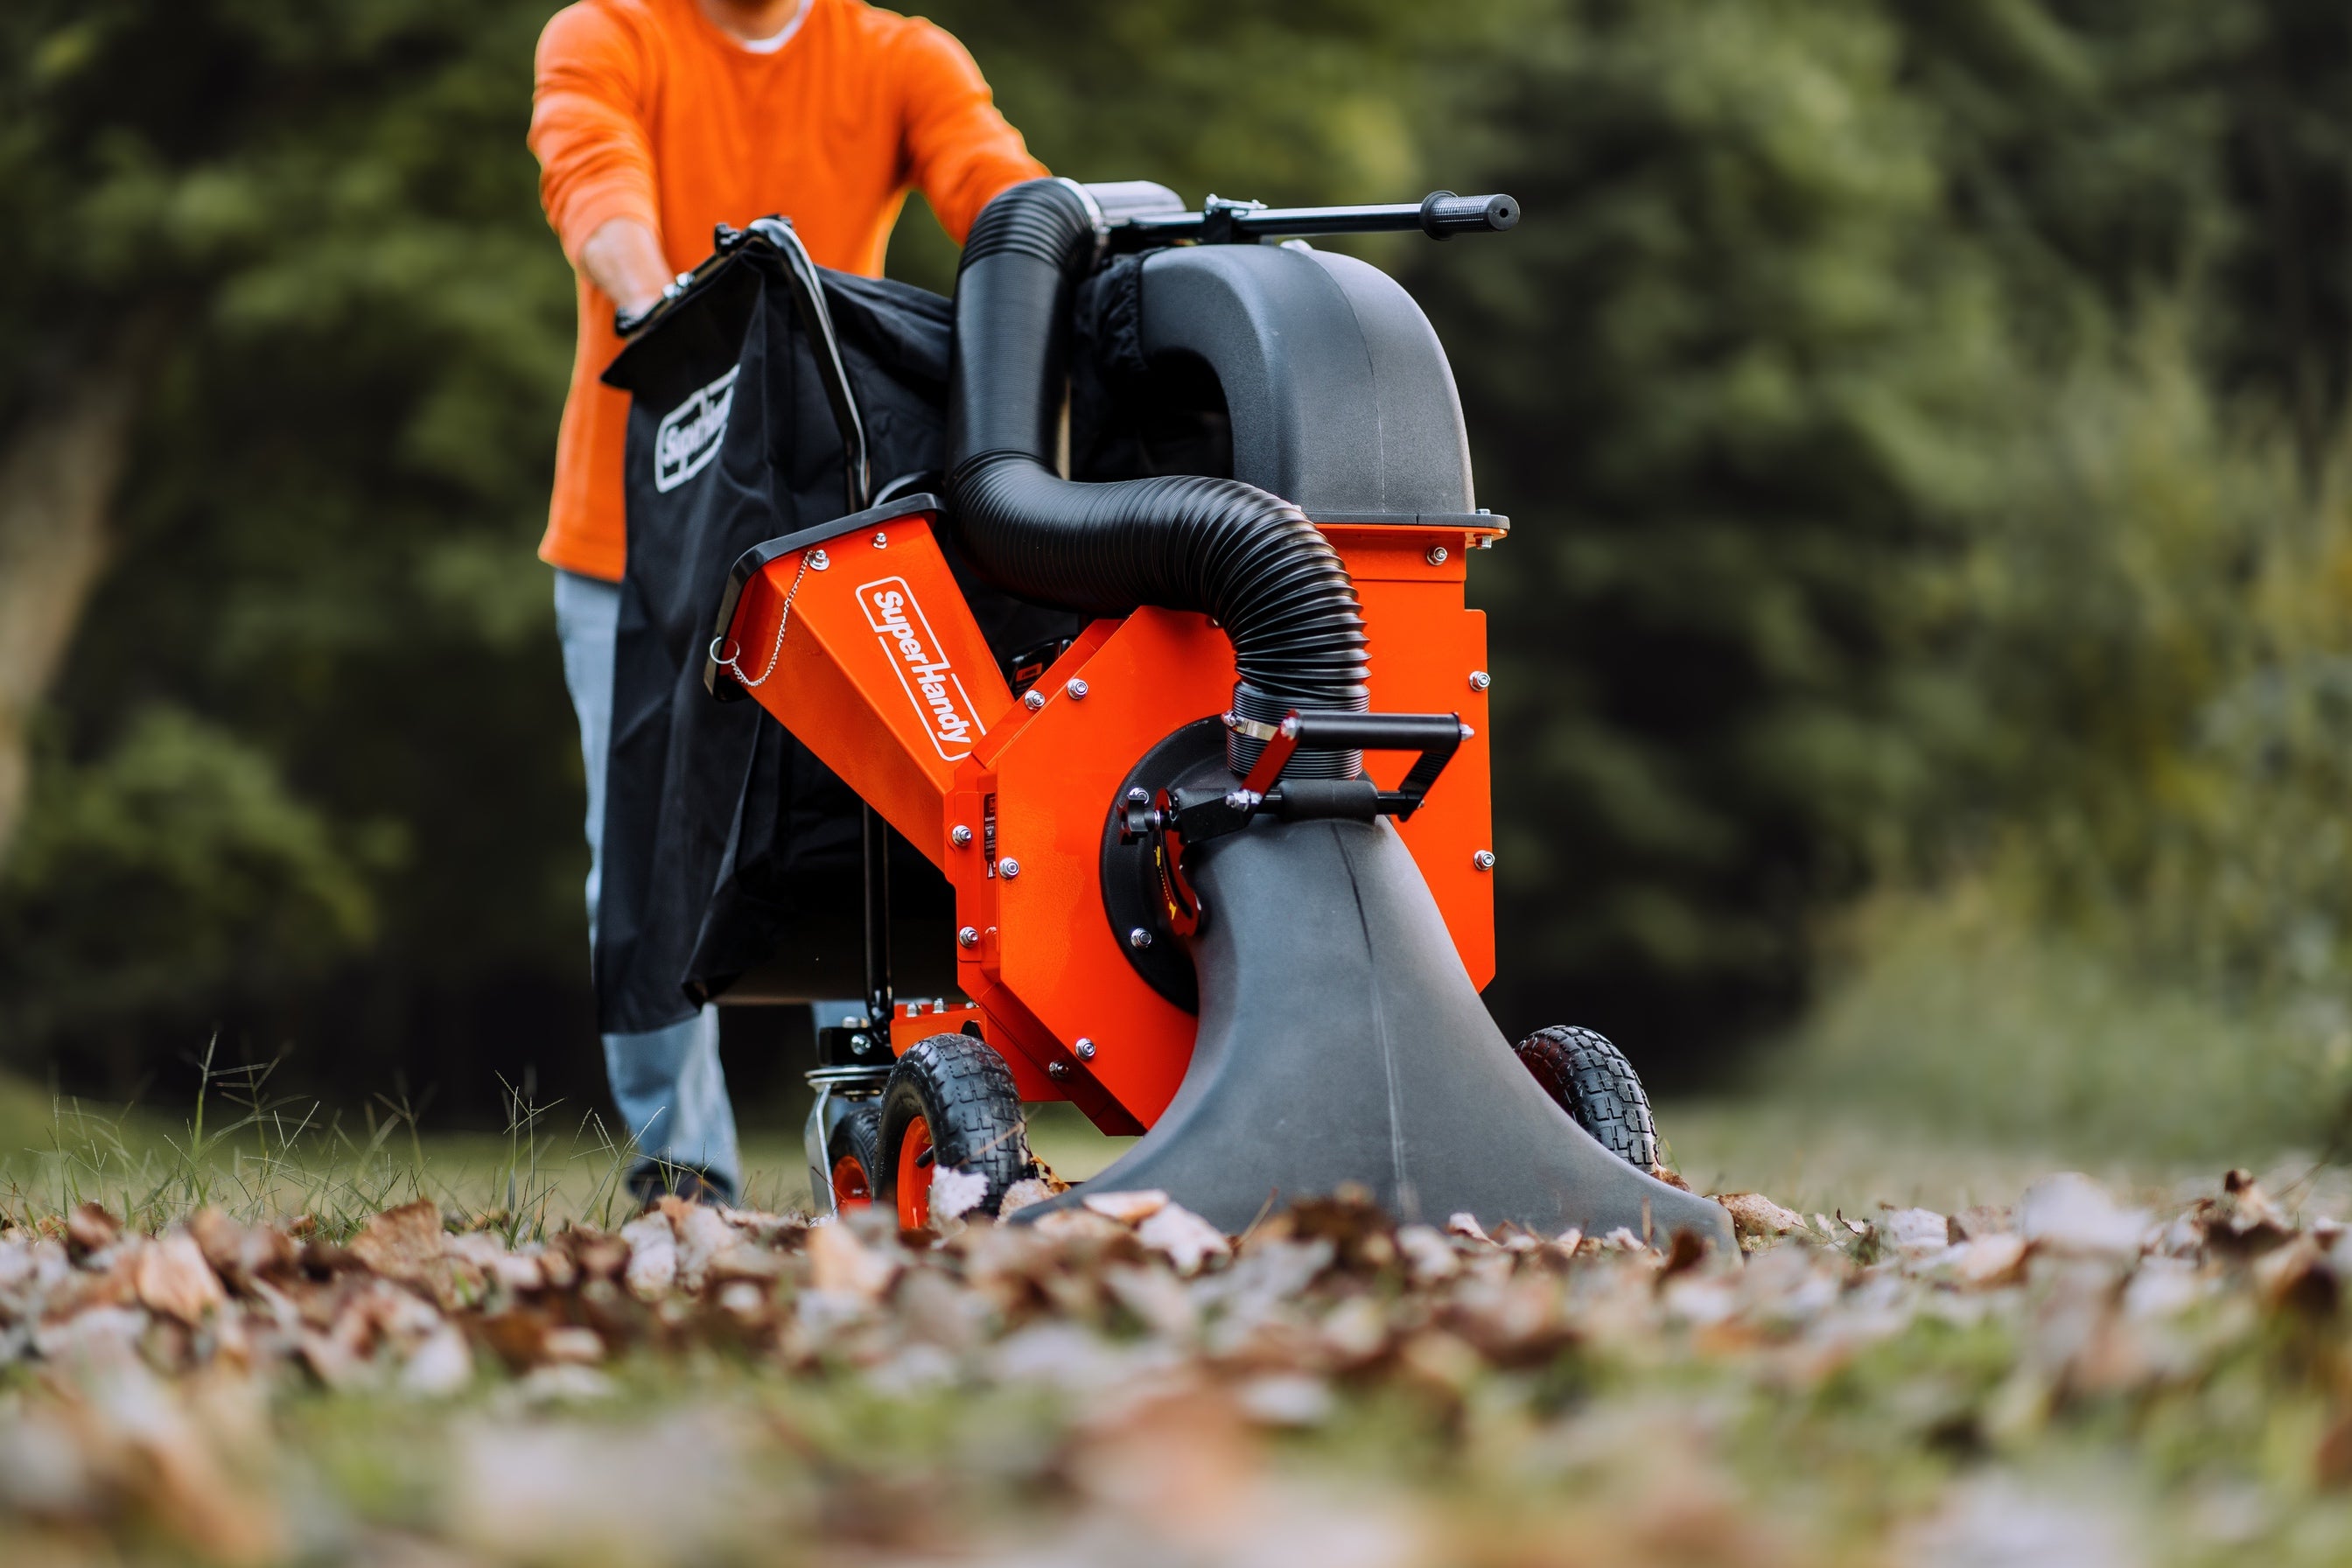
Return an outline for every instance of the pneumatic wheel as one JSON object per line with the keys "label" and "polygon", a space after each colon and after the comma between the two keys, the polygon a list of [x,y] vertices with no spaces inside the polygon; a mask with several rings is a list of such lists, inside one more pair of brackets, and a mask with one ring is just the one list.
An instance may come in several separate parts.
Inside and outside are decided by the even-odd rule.
{"label": "pneumatic wheel", "polygon": [[875,1197],[880,1167],[880,1106],[878,1102],[857,1107],[835,1127],[828,1144],[827,1154],[834,1203],[837,1212],[871,1205]]}
{"label": "pneumatic wheel", "polygon": [[877,1200],[894,1207],[902,1230],[929,1229],[933,1175],[940,1167],[982,1177],[987,1185],[972,1211],[994,1215],[1008,1190],[1028,1173],[1031,1163],[1021,1104],[1008,1065],[983,1040],[969,1035],[954,1034],[926,1037],[899,1057],[887,1081],[880,1102]]}
{"label": "pneumatic wheel", "polygon": [[1637,1074],[1616,1046],[1596,1031],[1560,1025],[1536,1032],[1516,1046],[1517,1054],[1549,1095],[1604,1147],[1643,1172],[1654,1173],[1658,1168],[1656,1135],[1651,1108]]}

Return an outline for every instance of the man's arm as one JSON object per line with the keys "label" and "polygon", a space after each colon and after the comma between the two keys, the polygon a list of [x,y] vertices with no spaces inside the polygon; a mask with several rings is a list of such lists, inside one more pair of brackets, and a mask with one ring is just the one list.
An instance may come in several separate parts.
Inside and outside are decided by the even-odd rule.
{"label": "man's arm", "polygon": [[933,25],[918,22],[899,38],[903,155],[909,180],[921,189],[948,233],[961,244],[980,210],[1006,186],[1049,173],[1027,150],[1021,136],[995,107],[989,89],[971,56],[953,37]]}
{"label": "man's arm", "polygon": [[653,229],[634,217],[620,216],[606,220],[581,245],[576,264],[625,316],[639,314],[656,301],[672,280],[658,237]]}
{"label": "man's arm", "polygon": [[621,310],[635,311],[655,301],[671,279],[661,244],[652,153],[637,109],[644,56],[638,40],[607,11],[577,4],[553,16],[542,34],[537,56],[530,145],[541,163],[542,204],[569,258]]}

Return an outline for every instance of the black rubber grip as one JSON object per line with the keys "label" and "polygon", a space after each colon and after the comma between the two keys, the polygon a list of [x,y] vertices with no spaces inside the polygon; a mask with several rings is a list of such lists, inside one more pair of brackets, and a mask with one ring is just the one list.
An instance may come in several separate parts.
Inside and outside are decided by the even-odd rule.
{"label": "black rubber grip", "polygon": [[1458,234],[1507,231],[1516,226],[1519,218],[1519,205],[1508,195],[1462,196],[1449,191],[1437,191],[1427,196],[1421,205],[1421,229],[1432,238],[1445,239]]}

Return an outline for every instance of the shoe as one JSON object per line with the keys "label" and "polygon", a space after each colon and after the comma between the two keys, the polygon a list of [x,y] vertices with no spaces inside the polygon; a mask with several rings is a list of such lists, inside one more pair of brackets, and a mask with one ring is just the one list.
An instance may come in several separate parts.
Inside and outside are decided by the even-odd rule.
{"label": "shoe", "polygon": [[699,1168],[664,1162],[646,1162],[632,1171],[626,1184],[644,1207],[652,1208],[663,1196],[673,1195],[688,1203],[731,1206],[735,1198],[730,1185],[722,1178]]}

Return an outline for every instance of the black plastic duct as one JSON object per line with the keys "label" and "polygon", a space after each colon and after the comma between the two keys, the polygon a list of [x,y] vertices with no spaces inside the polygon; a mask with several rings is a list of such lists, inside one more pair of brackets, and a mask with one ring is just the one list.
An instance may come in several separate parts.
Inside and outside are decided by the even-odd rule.
{"label": "black plastic duct", "polygon": [[[1366,641],[1358,597],[1339,555],[1297,506],[1255,487],[1224,478],[1166,477],[1098,484],[1066,481],[1053,470],[1065,386],[1071,291],[1096,259],[1097,238],[1089,201],[1063,180],[1034,180],[1010,188],[983,209],[967,239],[956,289],[950,408],[950,494],[965,549],[984,574],[1007,592],[1099,615],[1123,615],[1141,605],[1204,612],[1223,626],[1234,648],[1238,675],[1233,711],[1247,726],[1229,731],[1229,763],[1244,774],[1265,743],[1247,730],[1275,723],[1291,708],[1365,709],[1368,705]],[[1287,772],[1299,776],[1354,777],[1360,766],[1357,754],[1299,752]]]}

